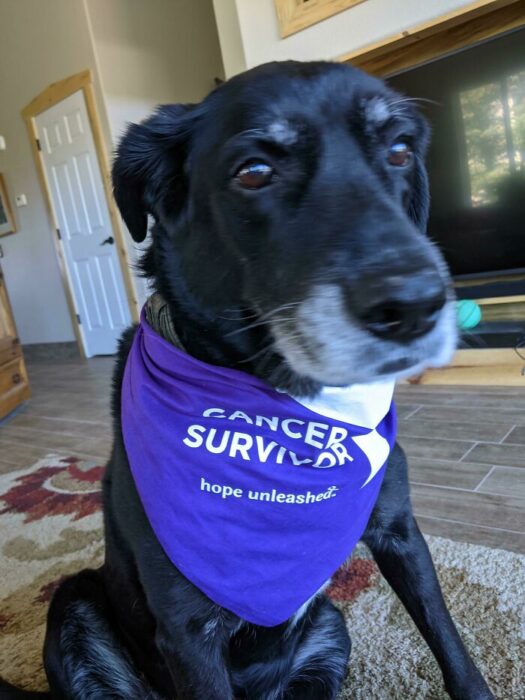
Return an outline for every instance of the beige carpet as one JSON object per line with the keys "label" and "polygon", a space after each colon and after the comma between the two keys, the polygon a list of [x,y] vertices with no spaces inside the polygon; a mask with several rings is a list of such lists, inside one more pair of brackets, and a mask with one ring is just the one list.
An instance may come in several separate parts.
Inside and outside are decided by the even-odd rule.
{"label": "beige carpet", "polygon": [[[44,689],[46,685],[41,663],[41,652],[47,606],[54,587],[61,578],[87,566],[97,566],[102,560],[102,534],[99,482],[103,468],[98,464],[72,458],[50,456],[27,469],[0,474],[0,674],[13,683],[27,688]],[[525,696],[525,557],[513,553],[429,537],[429,543],[448,604],[470,651],[484,672],[497,698],[501,700],[523,700]],[[356,700],[437,700],[446,697],[436,665],[404,610],[377,572],[364,547],[359,547],[349,567],[338,572],[329,593],[344,612],[353,640],[352,658],[347,680],[341,698]]]}

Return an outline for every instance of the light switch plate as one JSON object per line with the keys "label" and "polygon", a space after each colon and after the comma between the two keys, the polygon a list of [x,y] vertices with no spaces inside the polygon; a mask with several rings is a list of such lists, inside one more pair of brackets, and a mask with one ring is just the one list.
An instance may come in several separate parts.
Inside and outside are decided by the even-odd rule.
{"label": "light switch plate", "polygon": [[0,135],[0,151],[6,150],[6,141],[4,137]]}
{"label": "light switch plate", "polygon": [[27,206],[28,203],[27,198],[25,194],[20,194],[15,196],[15,202],[17,207],[20,207]]}

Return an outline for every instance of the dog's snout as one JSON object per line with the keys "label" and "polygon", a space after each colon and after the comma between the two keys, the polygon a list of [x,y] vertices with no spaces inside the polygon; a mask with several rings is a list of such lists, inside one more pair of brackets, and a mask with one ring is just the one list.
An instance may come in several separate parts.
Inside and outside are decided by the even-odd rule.
{"label": "dog's snout", "polygon": [[381,278],[371,278],[360,281],[358,293],[350,294],[349,302],[350,310],[367,330],[379,338],[399,342],[410,342],[426,334],[433,328],[446,301],[446,290],[445,285],[437,271],[429,270],[407,275],[393,275]]}

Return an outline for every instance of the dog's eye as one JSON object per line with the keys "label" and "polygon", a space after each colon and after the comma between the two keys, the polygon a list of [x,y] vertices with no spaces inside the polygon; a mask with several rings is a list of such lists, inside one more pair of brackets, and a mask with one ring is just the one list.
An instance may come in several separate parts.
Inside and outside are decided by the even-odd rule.
{"label": "dog's eye", "polygon": [[387,159],[391,166],[392,165],[398,167],[406,166],[411,160],[413,155],[413,151],[407,143],[402,141],[400,141],[392,144],[388,150]]}
{"label": "dog's eye", "polygon": [[242,166],[238,171],[235,176],[238,183],[245,189],[259,189],[269,184],[272,179],[274,172],[273,168],[264,162],[256,161],[252,161]]}

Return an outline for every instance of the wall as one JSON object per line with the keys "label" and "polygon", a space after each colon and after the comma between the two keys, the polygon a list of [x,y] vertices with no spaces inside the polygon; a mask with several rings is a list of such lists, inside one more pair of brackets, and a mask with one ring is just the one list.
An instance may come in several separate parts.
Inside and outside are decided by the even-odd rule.
{"label": "wall", "polygon": [[220,47],[211,0],[90,0],[86,0],[97,59],[113,137],[118,138],[127,121],[137,121],[147,116],[157,104],[167,102],[185,102],[200,101],[214,86],[214,77],[223,77]]}
{"label": "wall", "polygon": [[220,41],[220,45],[225,75],[230,77],[245,70],[247,66],[242,39],[241,30],[237,11],[236,0],[213,0],[214,9]]}
{"label": "wall", "polygon": [[[13,210],[19,227],[16,234],[0,238],[4,256],[1,262],[22,343],[72,341],[74,337],[56,257],[51,230],[39,184],[27,134],[20,112],[36,95],[51,83],[87,68],[96,69],[83,3],[69,0],[0,0],[0,132],[7,140],[7,151],[0,151],[0,171],[4,174],[12,202],[16,193],[26,193],[29,206]],[[99,105],[103,102],[98,81],[95,86]],[[105,123],[107,138],[109,132]]]}
{"label": "wall", "polygon": [[[117,142],[128,122],[137,122],[146,117],[159,104],[173,102],[199,102],[214,86],[214,78],[224,76],[217,30],[211,0],[109,0],[86,0],[94,45],[113,141]],[[143,301],[148,292],[143,280],[138,280],[137,287],[139,302]],[[140,247],[133,244],[131,237],[127,236],[131,260],[135,261]]]}
{"label": "wall", "polygon": [[[274,0],[214,0],[215,9],[223,54],[229,57],[233,54],[244,57],[244,65],[238,60],[225,62],[227,76],[269,61],[290,59],[301,60],[334,59],[344,54],[471,3],[471,0],[369,0],[284,39],[280,39]],[[232,17],[232,3],[236,5],[236,16]],[[237,35],[237,45],[233,48],[232,43]],[[239,32],[234,28],[237,21]]]}
{"label": "wall", "polygon": [[[1,261],[21,340],[23,344],[72,341],[74,337],[58,266],[53,239],[24,123],[20,115],[22,108],[51,83],[87,68],[93,70],[98,109],[108,150],[112,149],[126,122],[143,119],[158,103],[200,100],[213,86],[213,78],[223,74],[220,50],[211,0],[0,0],[0,132],[7,140],[7,151],[0,151],[0,170],[5,176],[11,199],[18,193],[26,193],[29,206],[15,210],[19,232],[0,239],[5,256]],[[141,279],[137,284],[138,299],[142,302],[147,291]],[[136,253],[127,236],[133,263]]]}

